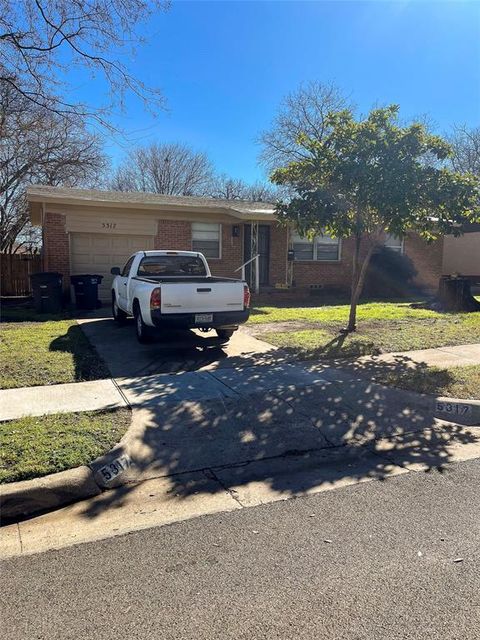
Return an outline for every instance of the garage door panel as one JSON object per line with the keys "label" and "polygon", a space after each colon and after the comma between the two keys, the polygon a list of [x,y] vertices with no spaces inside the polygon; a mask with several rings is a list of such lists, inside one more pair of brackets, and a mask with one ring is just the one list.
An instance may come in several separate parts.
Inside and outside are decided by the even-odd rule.
{"label": "garage door panel", "polygon": [[78,233],[70,233],[71,257],[71,275],[86,273],[95,273],[103,276],[103,280],[99,288],[99,298],[105,302],[110,300],[111,285],[113,278],[110,273],[110,269],[114,266],[122,268],[133,253],[139,250],[153,249],[153,237],[147,236],[136,236]]}
{"label": "garage door panel", "polygon": [[96,238],[92,239],[91,246],[94,250],[110,251],[110,250],[112,246],[112,242],[111,238],[107,237],[105,238]]}
{"label": "garage door panel", "polygon": [[119,266],[115,262],[117,259],[117,257],[112,255],[106,256],[102,256],[93,254],[92,259],[92,263],[101,267],[110,269],[113,266]]}
{"label": "garage door panel", "polygon": [[72,271],[72,275],[91,273],[89,272],[93,271],[91,263],[87,262],[81,262],[77,264],[77,267],[75,271],[76,273],[74,274]]}
{"label": "garage door panel", "polygon": [[128,236],[119,236],[117,237],[112,237],[112,247],[115,249],[121,249],[127,251],[129,251],[131,246],[132,246],[132,239]]}
{"label": "garage door panel", "polygon": [[71,257],[75,260],[73,260],[71,265],[73,268],[74,264],[84,263],[90,263],[92,259],[92,256],[95,255],[93,251],[88,252],[84,251],[80,252],[76,252],[72,250],[71,253]]}

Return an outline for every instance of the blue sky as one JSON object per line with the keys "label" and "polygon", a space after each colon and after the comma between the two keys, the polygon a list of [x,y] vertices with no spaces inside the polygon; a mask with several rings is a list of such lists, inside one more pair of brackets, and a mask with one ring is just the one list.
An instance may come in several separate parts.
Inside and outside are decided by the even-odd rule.
{"label": "blue sky", "polygon": [[[480,126],[480,2],[422,2],[418,0],[399,2],[228,2],[174,2],[170,10],[155,17],[147,26],[148,44],[140,49],[130,68],[145,82],[161,86],[167,99],[169,111],[152,118],[135,99],[128,99],[122,124],[139,141],[181,141],[207,153],[218,170],[249,181],[263,178],[263,171],[257,164],[258,148],[254,140],[259,132],[268,126],[282,97],[304,81],[316,80],[336,83],[365,112],[377,104],[400,103],[404,119],[427,113],[440,132],[445,132],[453,122]],[[112,142],[107,150],[118,160],[123,153],[122,146]],[[84,86],[81,90],[83,99],[95,101],[94,90]]]}

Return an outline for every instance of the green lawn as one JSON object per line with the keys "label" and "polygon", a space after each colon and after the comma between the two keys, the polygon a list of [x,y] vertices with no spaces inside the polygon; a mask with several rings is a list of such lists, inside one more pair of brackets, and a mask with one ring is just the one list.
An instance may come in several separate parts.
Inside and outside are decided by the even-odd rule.
{"label": "green lawn", "polygon": [[329,319],[318,323],[319,327],[276,332],[270,330],[259,334],[260,338],[287,350],[293,355],[305,359],[321,358],[328,359],[345,357],[354,358],[363,355],[373,355],[385,352],[412,350],[450,345],[474,343],[480,341],[480,313],[460,314],[443,314],[421,309],[407,309],[401,304],[398,313],[409,313],[401,319],[395,316],[396,312],[389,303],[382,319],[365,318],[366,313],[382,314],[382,310],[375,306],[374,311],[369,304],[369,310],[361,309],[357,332],[345,336],[338,332],[345,324],[333,321],[339,317],[333,314]]}
{"label": "green lawn", "polygon": [[39,322],[5,322],[1,328],[0,353],[1,364],[0,371],[0,388],[11,388],[83,381],[109,377],[108,369],[90,344],[77,323],[71,320],[59,320]]}
{"label": "green lawn", "polygon": [[417,369],[411,369],[400,371],[395,369],[378,374],[374,373],[368,377],[382,384],[393,386],[419,393],[456,398],[473,399],[480,400],[480,365],[452,367],[446,369],[435,367],[421,367]]}
{"label": "green lawn", "polygon": [[[314,307],[274,307],[266,306],[253,308],[250,316],[249,323],[254,324],[293,321],[311,323],[346,323],[348,319],[349,304],[329,305]],[[412,319],[435,318],[442,314],[429,309],[416,309],[410,307],[411,302],[368,302],[359,304],[357,315],[358,321],[373,320],[403,320]]]}
{"label": "green lawn", "polygon": [[25,304],[16,306],[2,305],[0,312],[1,322],[43,322],[57,320],[67,319],[71,317],[67,311],[62,311],[61,313],[53,314],[46,313],[44,314],[36,312],[31,306]]}
{"label": "green lawn", "polygon": [[108,411],[60,414],[37,417],[26,417],[12,421],[0,422],[0,482],[5,483],[29,479],[61,471],[89,463],[97,457],[109,451],[121,438],[130,424],[130,411],[126,409],[116,409]]}

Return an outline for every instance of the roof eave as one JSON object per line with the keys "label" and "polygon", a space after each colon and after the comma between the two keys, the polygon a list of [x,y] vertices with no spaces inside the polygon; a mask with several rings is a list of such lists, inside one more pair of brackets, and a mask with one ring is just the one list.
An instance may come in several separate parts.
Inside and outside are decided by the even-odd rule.
{"label": "roof eave", "polygon": [[274,216],[274,210],[268,211],[240,211],[233,207],[217,206],[211,206],[180,203],[153,203],[133,201],[118,201],[61,196],[39,192],[35,192],[35,188],[28,188],[27,196],[32,224],[41,224],[41,216],[42,206],[50,204],[61,205],[84,206],[101,208],[132,209],[150,211],[156,211],[193,213],[198,212],[216,214],[221,213],[242,220],[272,220]]}

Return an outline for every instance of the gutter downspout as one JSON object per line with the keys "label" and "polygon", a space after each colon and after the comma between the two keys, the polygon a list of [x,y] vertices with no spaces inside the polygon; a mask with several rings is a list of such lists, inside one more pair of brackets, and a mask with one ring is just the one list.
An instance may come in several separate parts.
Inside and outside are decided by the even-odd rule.
{"label": "gutter downspout", "polygon": [[285,262],[286,260],[285,269],[285,283],[287,287],[290,286],[289,277],[289,269],[288,252],[290,245],[290,230],[288,226],[286,229],[286,245]]}
{"label": "gutter downspout", "polygon": [[45,202],[42,202],[41,220],[42,232],[42,247],[41,251],[42,259],[42,267],[43,271],[48,271],[48,262],[47,253],[45,250],[45,223],[46,211]]}

